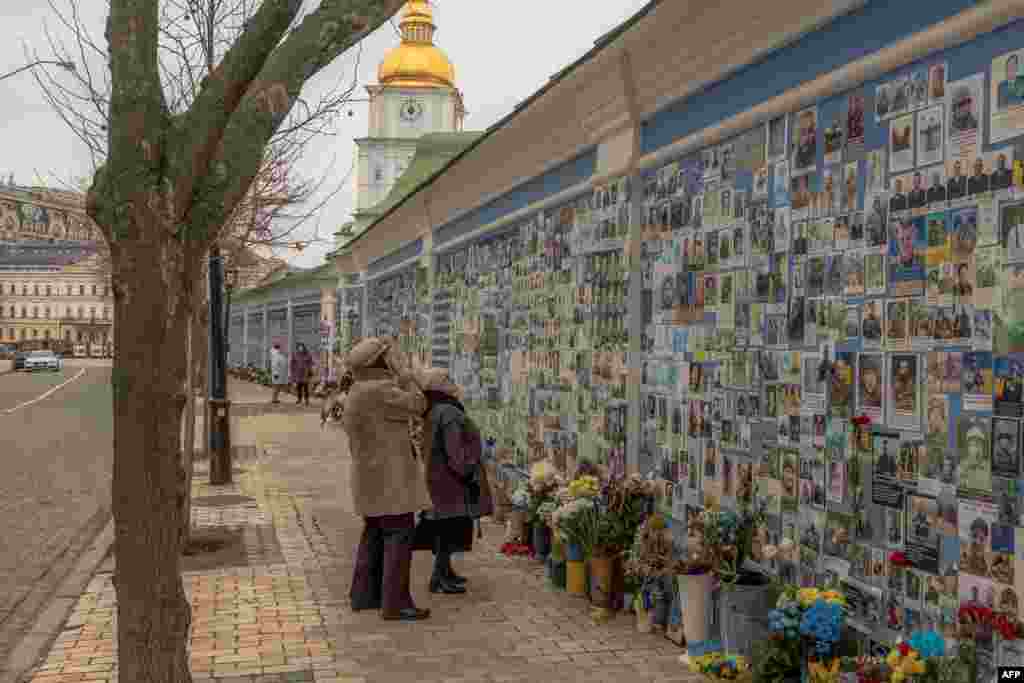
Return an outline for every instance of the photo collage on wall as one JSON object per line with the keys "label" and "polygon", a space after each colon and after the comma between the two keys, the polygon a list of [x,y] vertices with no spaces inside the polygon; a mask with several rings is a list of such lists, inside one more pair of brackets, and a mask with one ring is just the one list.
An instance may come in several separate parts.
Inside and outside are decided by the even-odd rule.
{"label": "photo collage on wall", "polygon": [[417,262],[368,282],[366,289],[368,315],[370,323],[369,336],[393,337],[398,340],[402,351],[423,364],[429,364],[430,342],[429,338],[431,306],[430,297],[429,269]]}
{"label": "photo collage on wall", "polygon": [[960,74],[949,54],[913,65],[900,73],[784,116],[655,169],[645,177],[641,255],[643,298],[640,471],[673,481],[672,516],[681,523],[705,505],[733,508],[756,497],[768,507],[768,522],[754,546],[792,540],[792,552],[759,562],[760,568],[803,586],[839,585],[851,598],[851,623],[871,640],[888,641],[926,626],[954,636],[959,606],[972,604],[1019,615],[1024,568],[1015,558],[1021,521],[1021,421],[1024,416],[1024,177],[1015,142],[1024,142],[1024,78],[1017,78],[1014,53],[993,58],[988,72]]}
{"label": "photo collage on wall", "polygon": [[625,252],[630,222],[629,187],[621,178],[563,205],[537,213],[522,222],[479,239],[435,251],[435,354],[446,352],[453,379],[467,389],[467,405],[484,430],[496,439],[497,458],[521,467],[546,458],[570,471],[579,456],[608,466],[612,472],[625,472],[627,348],[630,327],[626,295],[630,269]]}

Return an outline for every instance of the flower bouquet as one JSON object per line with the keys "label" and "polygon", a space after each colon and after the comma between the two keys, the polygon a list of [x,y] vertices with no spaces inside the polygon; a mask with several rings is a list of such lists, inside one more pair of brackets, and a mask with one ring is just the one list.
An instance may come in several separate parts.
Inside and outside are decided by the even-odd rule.
{"label": "flower bouquet", "polygon": [[636,531],[633,543],[626,555],[625,569],[627,576],[631,577],[639,584],[633,605],[637,615],[638,631],[649,632],[653,625],[650,619],[650,612],[661,595],[661,590],[653,589],[666,578],[674,574],[677,566],[673,559],[672,539],[664,519],[657,513],[646,518]]}
{"label": "flower bouquet", "polygon": [[551,545],[550,530],[550,516],[557,504],[556,495],[561,484],[561,479],[554,467],[546,461],[536,463],[531,469],[530,477],[526,487],[526,492],[528,496],[527,505],[527,521],[532,527],[533,539],[533,546],[537,555],[543,559],[549,554]]}
{"label": "flower bouquet", "polygon": [[859,675],[859,683],[975,683],[975,672],[974,641],[961,641],[955,653],[947,653],[945,639],[936,631],[917,631],[908,640],[899,642],[892,648],[882,664],[875,664],[870,681]]}
{"label": "flower bouquet", "polygon": [[[598,513],[598,521],[590,559],[590,567],[593,585],[592,598],[596,608],[605,609],[615,606],[615,595],[620,589],[621,559],[632,544],[655,492],[652,482],[647,482],[637,476],[626,478],[616,478],[609,481],[595,500]],[[603,612],[595,612],[595,617],[602,618],[608,615]]]}
{"label": "flower bouquet", "polygon": [[759,650],[755,662],[755,676],[758,680],[775,682],[798,677],[806,660],[809,674],[812,670],[811,663],[817,664],[812,671],[825,681],[838,672],[834,661],[845,621],[845,597],[837,591],[786,586],[769,616],[769,639]]}
{"label": "flower bouquet", "polygon": [[721,652],[714,652],[689,658],[689,668],[691,672],[700,674],[713,680],[744,681],[752,680],[750,665],[746,658],[734,655],[728,655]]}

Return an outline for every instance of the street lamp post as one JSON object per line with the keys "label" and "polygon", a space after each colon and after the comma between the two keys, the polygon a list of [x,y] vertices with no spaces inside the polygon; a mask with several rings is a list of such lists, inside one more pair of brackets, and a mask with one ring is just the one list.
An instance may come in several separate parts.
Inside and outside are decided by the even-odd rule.
{"label": "street lamp post", "polygon": [[226,332],[224,328],[223,303],[222,296],[225,289],[223,259],[218,246],[213,246],[209,258],[209,300],[210,304],[209,329],[210,353],[209,409],[208,416],[210,426],[208,448],[210,455],[210,470],[209,481],[211,485],[223,485],[231,483],[230,402],[227,397],[226,354]]}

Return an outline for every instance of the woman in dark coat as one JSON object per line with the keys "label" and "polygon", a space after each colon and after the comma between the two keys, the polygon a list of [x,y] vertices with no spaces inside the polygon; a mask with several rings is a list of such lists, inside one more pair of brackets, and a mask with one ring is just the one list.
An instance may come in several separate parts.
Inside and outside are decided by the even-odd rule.
{"label": "woman in dark coat", "polygon": [[475,519],[492,514],[493,504],[482,466],[482,440],[478,429],[467,415],[461,402],[462,389],[451,381],[445,369],[433,368],[424,371],[420,384],[429,403],[424,419],[423,452],[425,456],[427,485],[430,492],[433,508],[423,512],[423,518],[431,525],[434,536],[435,563],[429,587],[432,593],[456,594],[465,592],[466,579],[456,574],[451,565],[451,554],[471,550]]}

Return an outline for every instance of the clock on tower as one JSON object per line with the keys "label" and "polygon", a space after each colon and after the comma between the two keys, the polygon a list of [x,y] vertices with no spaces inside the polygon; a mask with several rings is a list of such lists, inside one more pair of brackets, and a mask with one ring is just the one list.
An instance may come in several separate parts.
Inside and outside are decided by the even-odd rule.
{"label": "clock on tower", "polygon": [[401,119],[407,122],[413,122],[419,119],[423,112],[423,106],[421,102],[411,98],[406,100],[401,104],[400,113]]}

